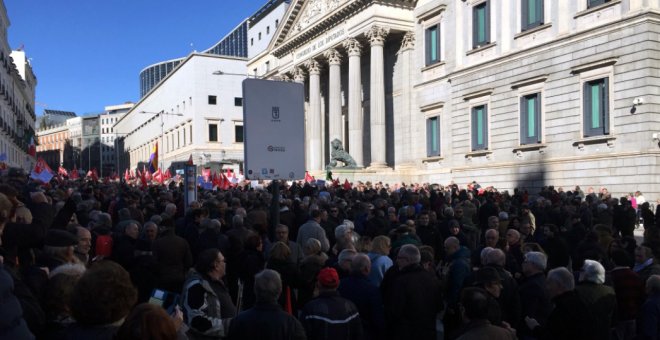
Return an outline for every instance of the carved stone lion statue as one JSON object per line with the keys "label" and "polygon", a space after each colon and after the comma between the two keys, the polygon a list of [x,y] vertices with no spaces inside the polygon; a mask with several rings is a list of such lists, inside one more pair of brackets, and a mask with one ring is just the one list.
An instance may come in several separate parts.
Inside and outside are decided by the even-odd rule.
{"label": "carved stone lion statue", "polygon": [[337,162],[343,163],[345,168],[354,168],[357,166],[355,161],[349,153],[344,150],[341,140],[335,139],[331,141],[331,160],[329,164],[328,164],[326,168],[329,169],[337,167]]}

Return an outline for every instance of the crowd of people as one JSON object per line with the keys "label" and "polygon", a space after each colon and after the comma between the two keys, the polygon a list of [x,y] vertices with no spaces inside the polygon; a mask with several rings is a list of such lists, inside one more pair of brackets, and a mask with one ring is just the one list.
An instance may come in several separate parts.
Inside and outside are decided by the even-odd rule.
{"label": "crowd of people", "polygon": [[[660,211],[638,191],[617,199],[606,190],[544,187],[537,193],[520,188],[508,193],[473,182],[465,186],[428,184],[391,186],[380,183],[357,183],[353,186],[317,186],[301,182],[283,183],[274,201],[269,187],[254,190],[247,186],[212,191],[199,189],[198,199],[185,206],[183,188],[175,183],[140,188],[122,183],[77,179],[42,184],[30,181],[25,175],[11,172],[0,179],[0,262],[0,339],[534,339],[658,339],[660,330]],[[644,242],[636,242],[634,229],[644,228]],[[272,211],[271,203],[278,202],[279,210]]]}

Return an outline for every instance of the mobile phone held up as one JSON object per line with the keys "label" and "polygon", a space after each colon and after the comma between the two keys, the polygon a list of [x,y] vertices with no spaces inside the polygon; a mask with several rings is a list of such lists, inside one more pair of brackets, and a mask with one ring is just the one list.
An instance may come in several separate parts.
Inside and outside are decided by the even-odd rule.
{"label": "mobile phone held up", "polygon": [[154,289],[150,297],[148,302],[152,304],[157,305],[165,309],[169,315],[173,315],[175,311],[175,306],[179,305],[180,299],[180,295],[170,292],[158,289]]}

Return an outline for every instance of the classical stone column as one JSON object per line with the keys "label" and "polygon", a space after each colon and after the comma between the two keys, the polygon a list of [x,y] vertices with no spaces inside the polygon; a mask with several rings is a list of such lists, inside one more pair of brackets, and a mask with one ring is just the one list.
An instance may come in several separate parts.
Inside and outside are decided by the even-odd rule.
{"label": "classical stone column", "polygon": [[294,82],[303,83],[305,78],[304,72],[301,68],[297,67],[295,67],[293,71]]}
{"label": "classical stone column", "polygon": [[371,140],[371,162],[370,167],[375,168],[387,167],[386,158],[386,136],[385,105],[384,70],[384,58],[383,51],[385,39],[389,32],[389,28],[377,26],[372,26],[366,33],[371,45],[370,76],[370,85],[371,89],[370,94]]}
{"label": "classical stone column", "polygon": [[321,140],[322,136],[322,128],[321,121],[322,117],[321,113],[320,80],[320,66],[318,62],[312,59],[305,63],[309,71],[309,128],[307,132],[309,133],[308,170],[315,171],[321,170],[324,168],[323,163],[323,153]]}
{"label": "classical stone column", "polygon": [[335,139],[337,139],[344,143],[342,136],[341,117],[341,68],[340,70],[341,57],[340,53],[334,49],[330,49],[323,54],[328,59],[329,65],[329,134],[328,143]]}
{"label": "classical stone column", "polygon": [[349,138],[348,151],[355,161],[358,167],[363,167],[363,123],[362,100],[361,69],[361,45],[356,39],[350,38],[343,43],[344,48],[348,51],[349,60],[348,104]]}
{"label": "classical stone column", "polygon": [[395,130],[395,167],[400,168],[410,167],[414,166],[414,158],[413,141],[418,140],[417,136],[413,136],[413,128],[414,124],[412,110],[412,69],[413,61],[412,59],[415,39],[414,32],[407,32],[404,36],[399,54],[402,66],[402,86],[401,109],[396,118],[397,126]]}

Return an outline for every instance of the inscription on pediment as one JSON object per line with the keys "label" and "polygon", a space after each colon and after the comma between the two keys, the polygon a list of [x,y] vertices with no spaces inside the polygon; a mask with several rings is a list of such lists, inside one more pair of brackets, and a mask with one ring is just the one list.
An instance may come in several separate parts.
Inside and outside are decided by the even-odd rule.
{"label": "inscription on pediment", "polygon": [[350,0],[309,0],[298,20],[294,26],[290,35],[295,34],[318,22],[318,20],[334,10]]}

